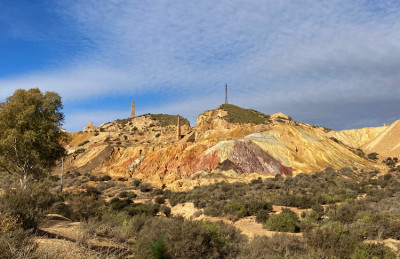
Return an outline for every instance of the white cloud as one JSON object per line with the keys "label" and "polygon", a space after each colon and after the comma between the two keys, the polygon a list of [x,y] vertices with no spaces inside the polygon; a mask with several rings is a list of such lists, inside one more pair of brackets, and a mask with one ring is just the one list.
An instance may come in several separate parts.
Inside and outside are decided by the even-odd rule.
{"label": "white cloud", "polygon": [[[0,98],[10,95],[15,88],[37,86],[44,90],[55,90],[62,95],[67,106],[96,97],[114,96],[141,93],[164,92],[176,97],[181,103],[171,101],[158,104],[151,110],[175,113],[185,111],[183,115],[189,117],[193,123],[196,115],[208,108],[214,107],[223,101],[223,85],[228,81],[231,102],[247,107],[253,107],[267,113],[281,111],[286,111],[301,115],[304,120],[326,123],[324,112],[337,105],[343,128],[353,124],[358,115],[359,126],[371,121],[368,114],[359,113],[354,115],[340,107],[355,107],[371,102],[378,104],[390,103],[392,109],[400,108],[393,100],[400,100],[398,67],[400,63],[400,5],[395,1],[349,1],[339,0],[324,2],[315,0],[297,1],[179,1],[172,2],[160,1],[149,3],[144,1],[98,0],[57,2],[57,11],[89,40],[92,51],[88,54],[73,57],[65,67],[50,71],[42,71],[14,78],[0,79]],[[68,114],[67,125],[76,131],[80,120],[83,127],[88,119],[78,114]],[[382,120],[388,119],[389,115],[381,114]],[[337,123],[331,123],[336,127],[341,128]]]}

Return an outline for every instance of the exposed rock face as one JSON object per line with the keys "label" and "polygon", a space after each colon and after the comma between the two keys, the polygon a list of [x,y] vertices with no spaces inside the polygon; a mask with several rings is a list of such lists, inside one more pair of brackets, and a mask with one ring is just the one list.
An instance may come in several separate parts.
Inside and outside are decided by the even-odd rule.
{"label": "exposed rock face", "polygon": [[[168,115],[148,115],[107,123],[97,127],[99,133],[74,133],[69,150],[73,154],[66,161],[67,170],[77,170],[83,173],[106,174],[116,177],[140,178],[150,182],[156,187],[179,188],[189,188],[218,181],[249,181],[254,178],[272,176],[278,174],[287,175],[312,172],[321,170],[328,166],[339,168],[347,166],[366,170],[376,168],[375,164],[354,154],[346,146],[331,140],[332,136],[340,137],[343,142],[356,144],[365,140],[364,134],[373,137],[379,130],[365,130],[353,133],[332,131],[324,128],[296,122],[284,114],[278,114],[267,116],[252,110],[247,110],[234,106],[208,111],[199,116],[195,127],[191,129],[188,123],[182,125],[182,134],[187,136],[178,141],[176,137],[176,125],[172,119],[176,118]],[[74,152],[83,148],[83,153]],[[239,114],[228,114],[237,110]]]}
{"label": "exposed rock face", "polygon": [[276,119],[281,118],[285,119],[289,119],[289,116],[286,115],[282,113],[277,113],[269,115],[272,117],[270,118]]}
{"label": "exposed rock face", "polygon": [[238,172],[249,174],[253,173],[264,174],[278,174],[291,175],[292,169],[284,166],[277,160],[253,142],[248,140],[244,140],[240,141],[236,140],[234,141],[222,141],[204,152],[196,164],[198,170],[202,170],[208,166],[210,169],[214,169],[219,166],[221,166],[221,162],[227,164],[230,160],[230,170],[235,168]]}
{"label": "exposed rock face", "polygon": [[276,174],[291,175],[292,169],[284,166],[267,152],[262,149],[253,142],[248,140],[244,141],[235,141],[233,151],[231,155],[233,159],[241,170],[245,173],[250,174],[255,172],[256,173],[263,174],[267,173],[272,174]]}
{"label": "exposed rock face", "polygon": [[96,132],[98,130],[97,127],[94,126],[92,122],[90,122],[85,126],[83,131],[86,132]]}
{"label": "exposed rock face", "polygon": [[274,157],[278,158],[283,165],[293,168],[296,173],[304,172],[307,173],[314,172],[330,166],[336,168],[347,167],[356,167],[366,169],[374,167],[374,164],[356,155],[350,151],[344,146],[326,137],[324,132],[318,129],[304,125],[294,126],[282,124],[273,126],[270,130],[261,133],[257,133],[249,135],[245,138],[253,141],[263,149],[268,151]]}
{"label": "exposed rock face", "polygon": [[331,136],[334,137],[346,145],[351,146],[349,147],[359,148],[368,143],[384,132],[388,127],[389,126],[383,126],[381,127],[370,127],[358,129],[344,130],[336,132],[336,131],[331,132]]}

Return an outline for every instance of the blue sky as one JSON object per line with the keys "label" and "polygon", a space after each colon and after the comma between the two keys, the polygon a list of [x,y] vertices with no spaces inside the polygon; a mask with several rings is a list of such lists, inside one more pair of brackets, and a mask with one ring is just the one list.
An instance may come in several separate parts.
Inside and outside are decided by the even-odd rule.
{"label": "blue sky", "polygon": [[63,0],[0,0],[0,101],[11,95],[16,89],[38,87],[43,91],[56,91],[62,96],[66,115],[65,126],[69,131],[79,131],[91,120],[96,125],[116,119],[130,117],[130,100],[136,100],[136,114],[153,113],[180,114],[190,119],[193,126],[197,115],[208,109],[212,109],[224,102],[224,84],[229,83],[229,102],[246,108],[253,108],[268,114],[282,111],[299,121],[340,129],[382,125],[400,119],[400,10],[400,2],[396,0],[367,1],[363,0],[313,0],[181,1],[87,0],[83,1]]}

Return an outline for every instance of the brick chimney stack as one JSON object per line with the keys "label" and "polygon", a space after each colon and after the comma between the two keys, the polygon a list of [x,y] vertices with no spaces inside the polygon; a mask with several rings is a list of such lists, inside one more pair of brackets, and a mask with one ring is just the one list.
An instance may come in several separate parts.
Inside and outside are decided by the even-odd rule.
{"label": "brick chimney stack", "polygon": [[135,116],[135,103],[136,102],[132,101],[131,108],[131,118],[134,118]]}
{"label": "brick chimney stack", "polygon": [[180,140],[181,138],[181,132],[180,121],[180,117],[181,116],[177,115],[177,140]]}

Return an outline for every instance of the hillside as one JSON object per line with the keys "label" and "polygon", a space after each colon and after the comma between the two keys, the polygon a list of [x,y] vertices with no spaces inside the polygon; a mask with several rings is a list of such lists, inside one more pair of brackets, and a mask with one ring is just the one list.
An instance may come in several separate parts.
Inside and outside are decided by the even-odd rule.
{"label": "hillside", "polygon": [[146,115],[130,119],[116,121],[103,124],[98,127],[88,124],[84,132],[71,134],[72,139],[68,147],[69,154],[65,164],[67,170],[71,172],[90,173],[100,176],[108,174],[113,177],[139,178],[151,182],[154,186],[172,188],[191,188],[195,186],[222,181],[247,181],[259,177],[270,177],[277,174],[293,175],[318,171],[330,166],[334,168],[351,167],[357,170],[369,170],[377,167],[377,165],[356,155],[346,145],[332,139],[332,135],[339,136],[340,134],[328,129],[298,122],[283,114],[265,115],[256,111],[232,105],[222,105],[216,109],[207,111],[198,116],[196,124],[192,129],[186,119],[181,120],[181,133],[183,137],[179,141],[177,135],[176,116],[168,115]]}
{"label": "hillside", "polygon": [[400,157],[400,120],[393,122],[389,127],[386,127],[384,131],[376,137],[370,141],[364,144],[362,147],[364,149],[368,152],[377,152],[382,158],[391,157]]}
{"label": "hillside", "polygon": [[359,148],[368,143],[384,132],[388,127],[389,126],[382,126],[380,127],[369,127],[358,129],[354,129],[338,131],[339,132],[333,131],[331,134],[332,137],[334,137],[340,141],[344,144],[350,146],[350,147]]}

